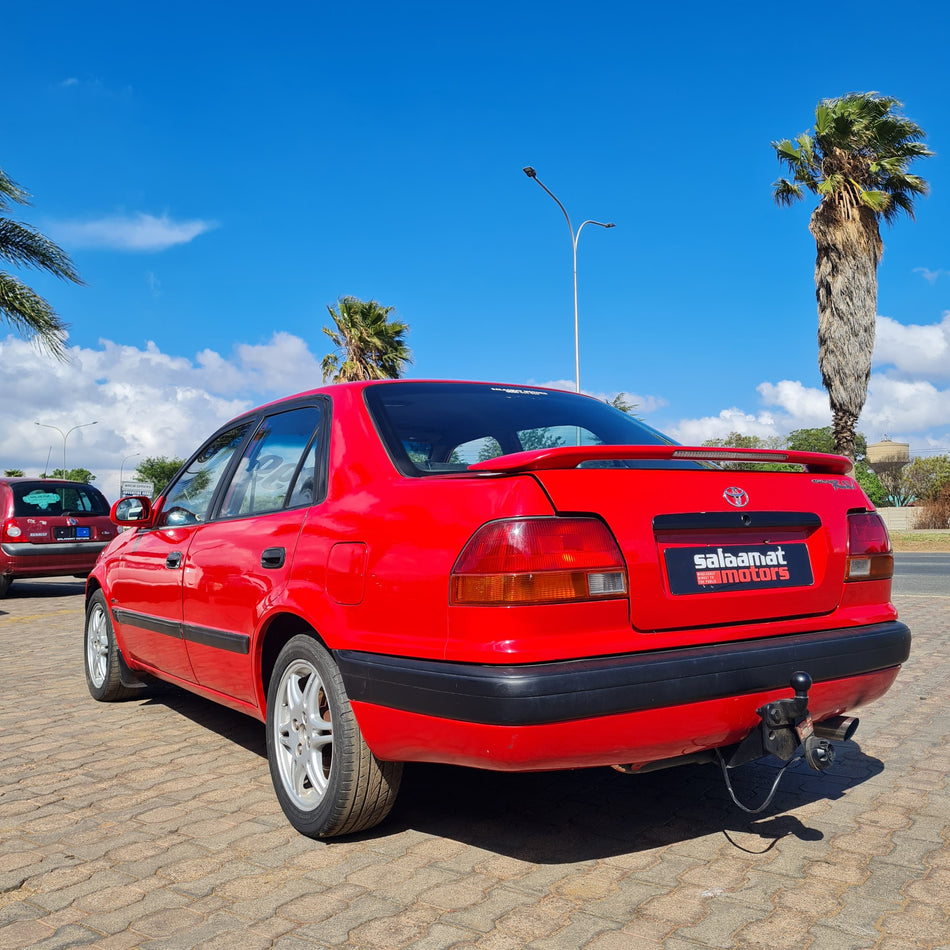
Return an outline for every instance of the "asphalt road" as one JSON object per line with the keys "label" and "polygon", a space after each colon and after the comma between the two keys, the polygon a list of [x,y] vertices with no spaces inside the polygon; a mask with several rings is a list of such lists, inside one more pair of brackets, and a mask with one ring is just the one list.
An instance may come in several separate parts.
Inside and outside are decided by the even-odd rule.
{"label": "asphalt road", "polygon": [[950,597],[950,554],[942,553],[897,553],[895,557],[895,577],[893,587],[895,594],[923,594]]}
{"label": "asphalt road", "polygon": [[[82,584],[66,581],[16,584],[0,603],[0,943],[0,950],[89,947],[105,950],[192,948],[398,950],[868,950],[950,949],[950,706],[950,596],[895,593],[895,603],[914,634],[913,652],[888,695],[860,711],[861,725],[853,740],[840,744],[834,768],[819,775],[800,763],[789,769],[772,804],[761,815],[744,815],[730,802],[714,766],[689,766],[633,777],[605,769],[521,775],[432,766],[410,767],[391,818],[370,833],[323,843],[296,835],[281,814],[268,777],[262,724],[178,690],[166,689],[125,703],[97,704],[89,698],[82,670]],[[776,772],[773,765],[754,763],[733,777],[742,801],[762,802]],[[900,559],[900,582],[914,582],[946,559]]]}

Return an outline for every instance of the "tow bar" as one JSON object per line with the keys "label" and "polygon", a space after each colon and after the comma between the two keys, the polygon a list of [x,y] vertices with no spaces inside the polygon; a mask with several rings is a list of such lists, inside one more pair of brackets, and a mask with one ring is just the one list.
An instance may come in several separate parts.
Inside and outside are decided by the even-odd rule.
{"label": "tow bar", "polygon": [[[776,700],[757,709],[762,722],[738,745],[727,763],[717,748],[716,753],[730,797],[739,808],[750,814],[756,814],[764,810],[771,802],[786,769],[803,757],[812,770],[823,771],[834,763],[835,749],[827,738],[817,735],[808,707],[808,693],[814,682],[807,672],[799,671],[792,675],[790,685],[794,692],[794,698]],[[749,808],[737,800],[727,770],[770,754],[787,763],[780,769],[765,801],[757,808]],[[842,720],[834,720],[833,733],[842,738],[850,738],[857,726],[857,720]],[[802,746],[802,755],[794,756],[798,747]]]}

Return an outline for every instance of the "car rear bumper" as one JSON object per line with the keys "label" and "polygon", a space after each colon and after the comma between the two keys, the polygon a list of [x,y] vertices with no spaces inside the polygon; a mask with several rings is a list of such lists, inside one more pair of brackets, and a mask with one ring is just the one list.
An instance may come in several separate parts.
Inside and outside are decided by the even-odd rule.
{"label": "car rear bumper", "polygon": [[809,706],[816,721],[848,711],[885,693],[910,651],[910,630],[894,620],[869,626],[622,656],[536,664],[492,666],[409,659],[347,651],[336,654],[346,688],[369,746],[381,758],[448,762],[503,769],[537,769],[620,762],[644,763],[739,741],[758,721],[756,707],[777,697],[791,695],[789,681],[794,671],[805,670],[814,680]]}
{"label": "car rear bumper", "polygon": [[39,544],[6,542],[0,545],[0,550],[5,555],[12,558],[23,558],[83,555],[87,556],[92,553],[96,556],[107,545],[108,541],[69,541],[67,542],[55,542]]}
{"label": "car rear bumper", "polygon": [[63,575],[91,571],[100,553],[106,546],[108,541],[70,541],[39,544],[3,542],[0,546],[0,573],[23,577]]}
{"label": "car rear bumper", "polygon": [[898,666],[909,657],[910,631],[903,623],[893,621],[864,627],[611,657],[521,665],[490,666],[403,658],[341,650],[336,656],[350,699],[442,718],[499,725],[532,725],[632,712],[787,687],[792,673],[805,669],[816,683]]}

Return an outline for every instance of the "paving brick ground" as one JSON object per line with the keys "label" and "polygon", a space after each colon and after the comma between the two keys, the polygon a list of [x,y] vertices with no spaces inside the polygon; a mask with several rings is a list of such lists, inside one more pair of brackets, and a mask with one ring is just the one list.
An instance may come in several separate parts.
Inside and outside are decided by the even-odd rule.
{"label": "paving brick ground", "polygon": [[[81,584],[16,583],[0,609],[0,949],[94,947],[105,950],[225,947],[240,950],[317,947],[512,950],[636,950],[640,947],[843,950],[950,948],[950,596],[898,597],[898,605],[915,634],[914,653],[888,697],[862,712],[857,740],[839,746],[839,764],[822,776],[798,766],[790,770],[772,806],[759,817],[746,816],[730,803],[713,766],[687,767],[634,778],[604,770],[542,775],[498,775],[444,767],[409,767],[398,806],[386,824],[363,836],[321,844],[299,836],[285,822],[269,784],[262,725],[174,689],[125,704],[99,705],[88,697],[81,665]],[[765,794],[775,771],[756,764],[738,773],[737,791],[751,800]]]}

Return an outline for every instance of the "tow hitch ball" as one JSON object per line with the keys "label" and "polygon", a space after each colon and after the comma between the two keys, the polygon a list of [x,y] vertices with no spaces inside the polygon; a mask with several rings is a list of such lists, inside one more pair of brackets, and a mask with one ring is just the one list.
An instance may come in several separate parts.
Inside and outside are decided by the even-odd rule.
{"label": "tow hitch ball", "polygon": [[767,704],[756,711],[762,720],[760,729],[764,750],[785,761],[791,759],[800,743],[802,745],[806,762],[813,770],[822,771],[833,765],[835,754],[834,747],[827,739],[816,736],[808,706],[808,693],[812,685],[812,679],[806,672],[798,671],[791,676],[790,685],[795,694],[793,698],[778,700]]}
{"label": "tow hitch ball", "polygon": [[777,700],[766,704],[758,709],[757,713],[762,720],[758,729],[753,730],[737,748],[729,763],[732,768],[770,753],[787,763],[791,760],[800,744],[803,748],[804,756],[808,766],[817,771],[822,771],[833,765],[835,751],[828,739],[817,736],[808,708],[808,693],[812,685],[812,679],[806,672],[798,671],[791,676],[790,685],[794,692],[794,698]]}

